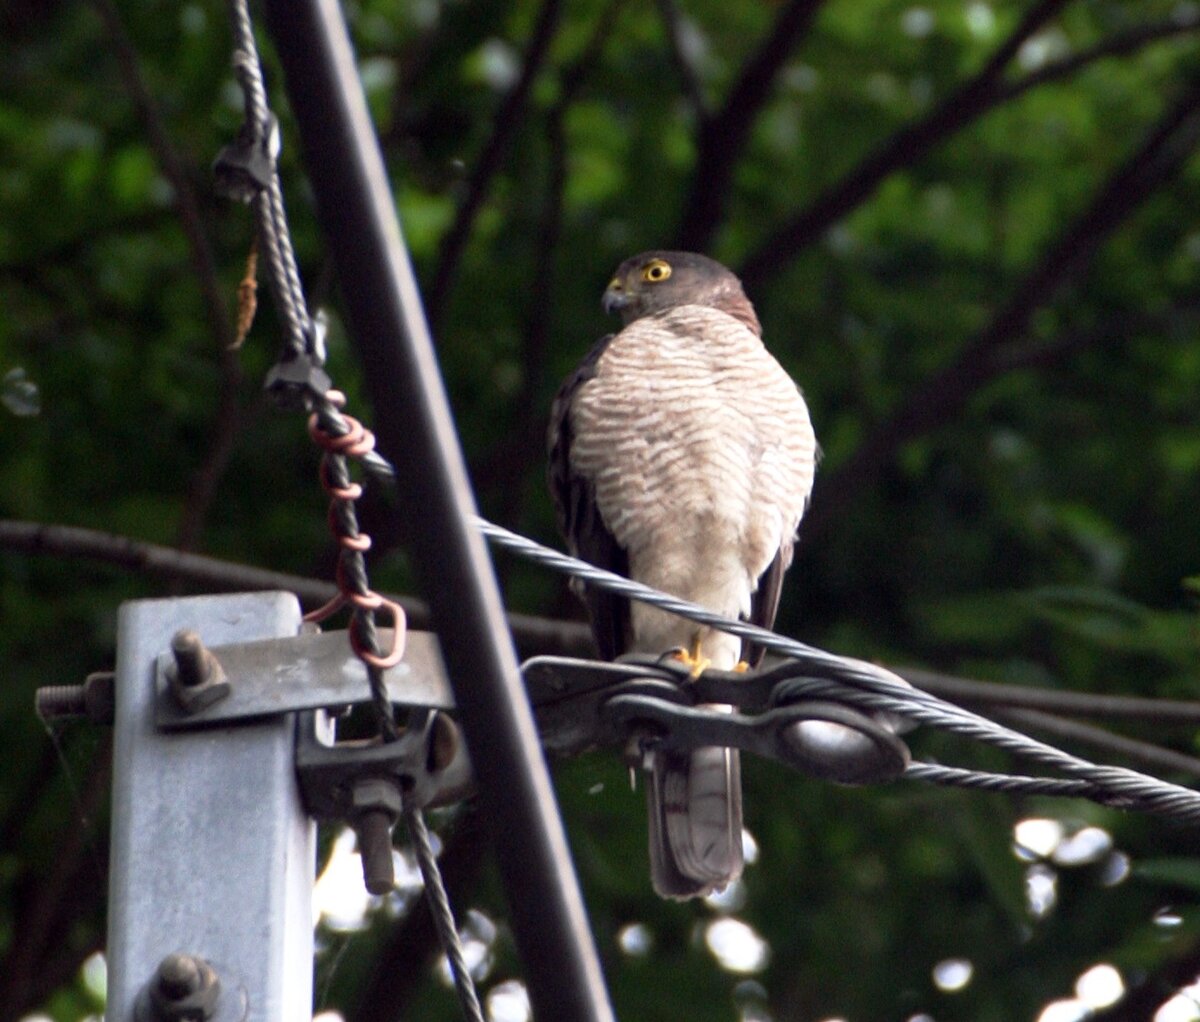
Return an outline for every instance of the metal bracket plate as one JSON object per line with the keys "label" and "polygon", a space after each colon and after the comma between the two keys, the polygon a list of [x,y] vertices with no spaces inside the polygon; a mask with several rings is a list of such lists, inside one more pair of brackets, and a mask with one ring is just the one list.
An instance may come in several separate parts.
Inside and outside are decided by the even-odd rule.
{"label": "metal bracket plate", "polygon": [[[288,712],[357,704],[369,701],[370,695],[365,666],[351,651],[344,632],[340,631],[210,647],[230,684],[229,696],[189,714],[172,694],[168,675],[174,661],[168,651],[156,660],[156,725],[164,731],[182,730],[272,716]],[[427,632],[408,632],[403,662],[383,673],[391,700],[397,705],[452,709],[454,702],[435,634]],[[391,642],[391,629],[380,629],[380,641],[385,649]]]}

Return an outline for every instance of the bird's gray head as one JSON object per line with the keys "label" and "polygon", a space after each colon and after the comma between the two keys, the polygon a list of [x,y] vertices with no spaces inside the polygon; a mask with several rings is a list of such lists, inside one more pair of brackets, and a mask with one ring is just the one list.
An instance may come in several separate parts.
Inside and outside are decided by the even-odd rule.
{"label": "bird's gray head", "polygon": [[719,309],[739,319],[757,334],[762,333],[757,318],[738,278],[720,263],[697,253],[653,250],[639,254],[621,263],[603,295],[602,306],[607,313],[619,312],[624,325],[642,317],[684,305],[700,305]]}

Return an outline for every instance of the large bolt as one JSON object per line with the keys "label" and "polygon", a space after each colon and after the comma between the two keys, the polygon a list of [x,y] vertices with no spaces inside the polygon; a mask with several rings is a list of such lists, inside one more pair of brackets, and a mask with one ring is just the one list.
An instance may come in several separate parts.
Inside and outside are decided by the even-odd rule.
{"label": "large bolt", "polygon": [[391,833],[402,807],[400,792],[393,781],[382,778],[364,778],[355,783],[351,797],[353,814],[351,822],[355,830],[362,862],[365,888],[372,894],[381,896],[393,890],[395,883]]}
{"label": "large bolt", "polygon": [[395,885],[395,879],[391,833],[394,823],[393,817],[384,810],[375,810],[360,814],[354,823],[362,862],[364,885],[369,893],[382,896],[392,891]]}
{"label": "large bolt", "polygon": [[158,991],[170,1000],[178,1000],[198,991],[203,983],[201,967],[193,956],[176,952],[165,957],[157,969],[155,980]]}
{"label": "large bolt", "polygon": [[44,686],[36,690],[35,697],[35,710],[40,719],[47,723],[59,720],[83,717],[96,724],[112,724],[114,716],[114,677],[112,672],[98,672],[88,676],[82,685]]}
{"label": "large bolt", "polygon": [[173,662],[166,671],[171,690],[185,713],[195,713],[229,695],[231,689],[218,660],[203,644],[197,632],[191,629],[180,629],[171,639]]}
{"label": "large bolt", "polygon": [[84,717],[85,709],[84,689],[82,685],[62,685],[60,686],[42,686],[35,691],[35,710],[39,718],[47,723],[53,720]]}
{"label": "large bolt", "polygon": [[216,972],[204,959],[185,953],[172,953],[162,959],[148,987],[149,1000],[155,1018],[161,1022],[203,1022],[214,1015],[221,985]]}
{"label": "large bolt", "polygon": [[205,683],[211,678],[214,659],[204,646],[197,632],[191,629],[183,629],[176,632],[171,641],[171,649],[174,657],[178,680],[184,687],[193,688]]}

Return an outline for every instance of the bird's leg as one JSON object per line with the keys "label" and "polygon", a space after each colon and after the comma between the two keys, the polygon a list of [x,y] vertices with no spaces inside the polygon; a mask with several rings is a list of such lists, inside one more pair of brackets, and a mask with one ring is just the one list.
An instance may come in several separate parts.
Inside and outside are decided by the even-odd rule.
{"label": "bird's leg", "polygon": [[750,664],[744,660],[739,660],[737,664],[732,669],[734,673],[742,674],[747,673],[750,669]]}
{"label": "bird's leg", "polygon": [[697,632],[693,637],[690,647],[676,649],[672,655],[689,668],[690,678],[694,680],[700,676],[707,667],[711,664],[711,660],[702,654],[702,644],[701,633]]}

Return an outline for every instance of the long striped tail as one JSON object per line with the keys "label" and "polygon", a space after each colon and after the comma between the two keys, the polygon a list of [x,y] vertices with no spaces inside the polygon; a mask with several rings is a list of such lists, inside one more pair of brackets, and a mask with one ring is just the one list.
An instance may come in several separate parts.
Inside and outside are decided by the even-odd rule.
{"label": "long striped tail", "polygon": [[665,750],[653,751],[647,795],[652,886],[661,897],[681,900],[703,896],[723,888],[741,875],[743,867],[742,840],[742,803],[739,751],[720,747],[704,747],[684,753]]}

